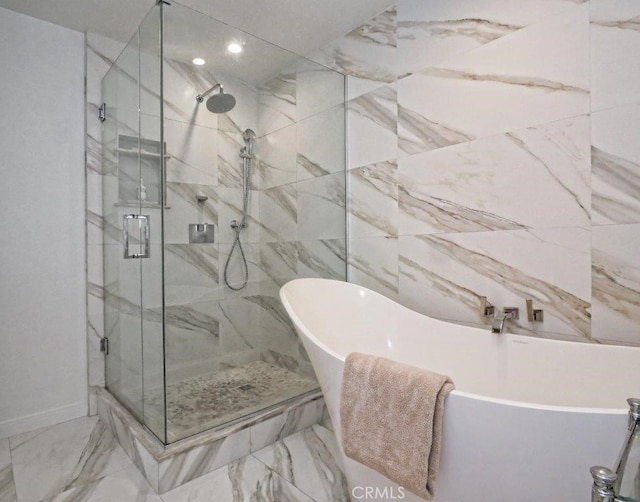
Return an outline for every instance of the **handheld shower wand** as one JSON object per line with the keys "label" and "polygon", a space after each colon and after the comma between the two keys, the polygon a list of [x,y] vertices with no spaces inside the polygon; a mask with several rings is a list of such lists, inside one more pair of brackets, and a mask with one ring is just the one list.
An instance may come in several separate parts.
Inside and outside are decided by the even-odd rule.
{"label": "handheld shower wand", "polygon": [[[224,271],[224,280],[226,285],[234,291],[238,291],[244,288],[248,282],[248,266],[245,254],[240,240],[240,236],[243,229],[247,227],[248,208],[250,189],[251,161],[253,158],[253,142],[257,136],[252,129],[246,129],[243,133],[243,139],[245,144],[240,150],[240,156],[242,159],[242,191],[243,201],[242,218],[240,224],[236,219],[232,220],[230,225],[235,233],[235,239],[225,264]],[[228,269],[230,260],[237,246],[243,262],[244,276],[243,282],[239,287],[235,287],[230,284],[228,277]]]}

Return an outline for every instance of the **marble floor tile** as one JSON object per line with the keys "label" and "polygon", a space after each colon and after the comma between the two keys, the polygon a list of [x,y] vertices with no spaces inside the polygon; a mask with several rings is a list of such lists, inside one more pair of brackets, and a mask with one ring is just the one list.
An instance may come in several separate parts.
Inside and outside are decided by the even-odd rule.
{"label": "marble floor tile", "polygon": [[284,439],[255,453],[254,456],[312,498],[315,502],[337,502],[349,500],[349,490],[342,468],[338,465],[339,453],[338,446],[332,432],[319,425],[314,426]]}
{"label": "marble floor tile", "polygon": [[16,491],[20,502],[37,502],[50,499],[55,496],[83,485],[94,483],[101,478],[117,473],[132,465],[107,427],[95,417],[83,417],[28,433],[16,435],[9,439]]}
{"label": "marble floor tile", "polygon": [[94,482],[76,487],[57,495],[45,502],[162,502],[161,498],[155,493],[147,481],[137,469],[132,466],[130,469],[100,478]]}
{"label": "marble floor tile", "polygon": [[252,456],[248,456],[162,495],[163,502],[238,502],[245,501],[268,502],[313,502],[313,500],[278,474]]}
{"label": "marble floor tile", "polygon": [[0,501],[5,502],[14,502],[17,500],[16,495],[13,471],[9,446],[9,439],[0,439]]}

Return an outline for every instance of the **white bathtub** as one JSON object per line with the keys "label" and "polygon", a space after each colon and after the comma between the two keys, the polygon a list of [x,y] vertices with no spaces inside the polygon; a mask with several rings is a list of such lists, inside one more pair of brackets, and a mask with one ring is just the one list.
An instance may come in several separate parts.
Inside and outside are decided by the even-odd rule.
{"label": "white bathtub", "polygon": [[[434,319],[414,312],[366,288],[343,282],[320,279],[299,279],[282,286],[280,297],[306,348],[321,385],[337,437],[341,443],[339,401],[344,360],[348,353],[356,351],[377,355],[449,375],[457,386],[445,403],[442,453],[435,500],[439,502],[577,502],[590,500],[591,477],[588,468],[597,464],[612,467],[625,436],[627,419],[626,397],[640,397],[640,348],[596,345],[540,339],[508,334],[493,334],[487,329],[467,327]],[[348,480],[355,500],[392,500],[421,501],[381,475],[343,455]]]}

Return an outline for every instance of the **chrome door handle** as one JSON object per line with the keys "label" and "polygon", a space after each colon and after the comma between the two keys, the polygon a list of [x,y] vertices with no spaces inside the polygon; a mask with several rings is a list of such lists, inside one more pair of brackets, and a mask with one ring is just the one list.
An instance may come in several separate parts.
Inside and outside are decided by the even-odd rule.
{"label": "chrome door handle", "polygon": [[[150,254],[150,238],[149,215],[144,215],[128,214],[123,216],[123,232],[124,254],[124,259],[149,258]],[[131,233],[132,229],[139,236],[137,252],[131,252],[130,247],[130,236],[135,235]]]}

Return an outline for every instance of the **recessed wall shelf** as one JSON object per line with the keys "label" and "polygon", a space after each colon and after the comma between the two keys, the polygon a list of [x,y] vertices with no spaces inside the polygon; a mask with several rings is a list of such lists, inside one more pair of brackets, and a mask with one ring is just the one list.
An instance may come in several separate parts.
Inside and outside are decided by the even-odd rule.
{"label": "recessed wall shelf", "polygon": [[124,135],[119,135],[116,151],[117,155],[118,177],[118,205],[128,206],[159,207],[164,199],[162,177],[164,160],[171,157],[163,152],[167,150],[160,141]]}

